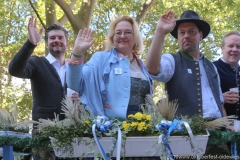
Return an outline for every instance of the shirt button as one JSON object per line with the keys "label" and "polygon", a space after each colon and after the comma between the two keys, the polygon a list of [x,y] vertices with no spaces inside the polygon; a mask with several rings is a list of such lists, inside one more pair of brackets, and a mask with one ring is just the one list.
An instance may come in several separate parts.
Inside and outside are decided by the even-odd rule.
{"label": "shirt button", "polygon": [[201,109],[199,109],[198,111],[200,114],[201,110]]}

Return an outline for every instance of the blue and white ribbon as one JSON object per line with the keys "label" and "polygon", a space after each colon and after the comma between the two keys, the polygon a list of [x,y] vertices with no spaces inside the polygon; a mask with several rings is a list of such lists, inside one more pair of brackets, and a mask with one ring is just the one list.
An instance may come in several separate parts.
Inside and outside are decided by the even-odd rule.
{"label": "blue and white ribbon", "polygon": [[196,146],[197,146],[193,134],[189,125],[187,122],[180,121],[176,119],[174,119],[173,122],[164,120],[161,121],[160,124],[156,125],[156,127],[158,130],[165,131],[166,133],[159,136],[159,140],[158,143],[162,143],[164,144],[164,148],[165,154],[170,160],[174,160],[172,152],[170,147],[167,141],[172,131],[177,131],[175,130],[182,131],[183,131],[183,129],[181,125],[184,124],[186,128],[191,139],[191,140],[193,147],[193,151],[195,155],[197,155],[197,156],[197,160],[199,160],[200,159],[198,155],[197,154],[198,153],[198,150]]}
{"label": "blue and white ribbon", "polygon": [[163,134],[159,136],[159,144],[161,141],[164,145],[164,148],[165,154],[170,160],[174,160],[172,152],[170,147],[167,141],[169,136],[172,131],[177,130],[181,131],[183,130],[180,124],[180,121],[176,119],[175,118],[173,122],[164,120],[162,120],[160,124],[156,125],[156,128],[159,130],[168,132],[165,134]]}
{"label": "blue and white ribbon", "polygon": [[[93,120],[94,123],[92,127],[92,131],[94,138],[95,141],[102,156],[104,160],[108,160],[108,158],[101,144],[100,143],[98,138],[96,134],[96,126],[98,130],[102,133],[104,133],[106,131],[112,126],[113,122],[110,120],[111,121],[106,121],[104,117],[100,116],[97,116],[97,118]],[[118,129],[118,136],[116,140],[116,141],[113,142],[114,147],[113,148],[111,151],[111,157],[113,152],[113,151],[117,143],[117,155],[116,159],[119,160],[120,160],[121,144],[121,131],[119,127]]]}
{"label": "blue and white ribbon", "polygon": [[94,119],[93,122],[97,125],[97,129],[102,133],[103,133],[108,129],[111,127],[113,122],[111,120],[109,121],[105,121],[105,118],[101,116],[97,116],[97,119]]}
{"label": "blue and white ribbon", "polygon": [[200,156],[197,154],[200,152],[198,148],[197,149],[197,145],[194,137],[191,129],[188,123],[183,121],[180,122],[183,124],[184,124],[187,130],[192,143],[194,155],[198,156],[197,157],[197,160],[200,160]]}
{"label": "blue and white ribbon", "polygon": [[233,160],[238,160],[238,156],[237,147],[237,143],[235,142],[231,142],[231,155]]}

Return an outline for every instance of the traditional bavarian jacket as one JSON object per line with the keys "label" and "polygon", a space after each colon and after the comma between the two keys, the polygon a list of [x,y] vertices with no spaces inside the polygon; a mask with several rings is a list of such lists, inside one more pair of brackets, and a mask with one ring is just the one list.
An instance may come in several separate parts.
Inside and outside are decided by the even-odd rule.
{"label": "traditional bavarian jacket", "polygon": [[[177,112],[182,115],[188,115],[190,116],[199,114],[199,115],[203,116],[203,113],[206,114],[204,118],[209,117],[214,118],[218,118],[222,116],[222,105],[223,99],[221,95],[221,92],[218,75],[217,71],[214,65],[206,58],[203,55],[200,60],[194,60],[192,57],[180,51],[175,54],[169,54],[170,60],[173,56],[173,61],[168,63],[170,66],[168,70],[165,70],[165,72],[169,71],[171,76],[168,76],[168,73],[159,73],[159,75],[151,77],[155,80],[162,81],[166,83],[166,89],[169,96],[169,101],[177,100],[179,106]],[[203,75],[201,75],[200,66],[200,61],[201,61],[203,67],[202,70]],[[206,99],[211,103],[204,104]],[[204,92],[202,91],[202,86],[205,90]],[[208,95],[213,95],[210,99]],[[202,85],[207,85],[203,87]],[[212,92],[210,94],[207,92]],[[202,98],[207,98],[203,100]],[[202,93],[205,93],[203,96]],[[204,88],[211,88],[207,89]]]}

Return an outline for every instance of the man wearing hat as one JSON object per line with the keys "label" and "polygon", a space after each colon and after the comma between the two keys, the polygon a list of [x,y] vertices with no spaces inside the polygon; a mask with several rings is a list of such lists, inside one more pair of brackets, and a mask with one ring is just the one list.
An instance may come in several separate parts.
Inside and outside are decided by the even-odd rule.
{"label": "man wearing hat", "polygon": [[[170,101],[177,99],[179,106],[177,112],[178,114],[191,116],[198,114],[206,118],[216,119],[222,117],[224,113],[222,105],[223,99],[220,87],[219,79],[217,70],[213,64],[200,52],[199,45],[201,40],[207,37],[210,31],[210,25],[205,21],[200,19],[199,15],[195,11],[187,10],[181,16],[179,20],[176,20],[176,16],[173,11],[169,11],[165,14],[163,14],[158,22],[155,34],[151,45],[147,55],[146,65],[148,72],[152,75],[152,79],[166,83],[166,88]],[[180,50],[175,54],[166,54],[162,55],[162,52],[165,36],[169,33],[178,40]]]}
{"label": "man wearing hat", "polygon": [[[174,100],[178,100],[178,107],[177,114],[192,116],[195,115],[199,115],[205,118],[215,119],[226,115],[225,111],[222,105],[223,100],[218,73],[216,68],[200,51],[199,46],[202,39],[206,38],[210,31],[210,25],[205,21],[200,19],[199,15],[195,11],[187,10],[181,14],[180,20],[176,20],[176,16],[173,11],[169,11],[161,16],[158,22],[153,40],[148,52],[146,62],[146,67],[152,78],[158,81],[165,82],[166,88],[170,101]],[[165,36],[169,33],[178,40],[179,50],[176,54],[162,54],[163,47]],[[225,154],[229,155],[229,151],[225,145],[221,146],[209,146],[205,154]]]}

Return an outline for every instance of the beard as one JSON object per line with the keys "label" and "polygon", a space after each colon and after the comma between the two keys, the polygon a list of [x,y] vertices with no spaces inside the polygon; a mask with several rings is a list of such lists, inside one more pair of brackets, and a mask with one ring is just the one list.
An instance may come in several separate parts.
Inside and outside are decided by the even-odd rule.
{"label": "beard", "polygon": [[56,49],[58,50],[54,49],[52,48],[54,47],[50,47],[49,49],[49,52],[55,57],[59,57],[60,55],[65,54],[66,50],[66,48],[67,47],[63,46],[62,49]]}

